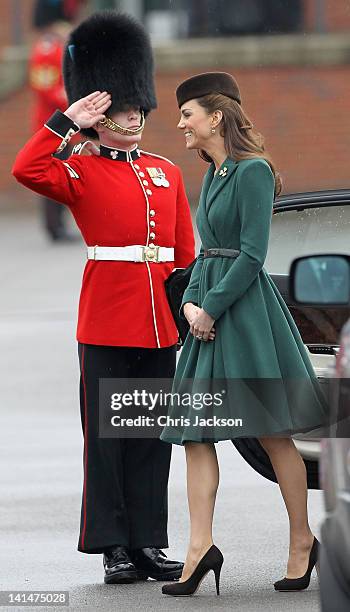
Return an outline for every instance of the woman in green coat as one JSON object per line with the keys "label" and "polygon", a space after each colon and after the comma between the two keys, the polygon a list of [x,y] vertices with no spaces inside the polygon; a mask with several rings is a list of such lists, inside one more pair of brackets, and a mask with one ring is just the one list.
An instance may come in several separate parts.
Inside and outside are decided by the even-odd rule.
{"label": "woman in green coat", "polygon": [[183,296],[182,310],[191,327],[181,353],[172,390],[180,399],[171,406],[161,438],[167,442],[186,445],[188,497],[191,523],[191,536],[185,565],[179,583],[163,586],[163,593],[170,595],[190,595],[195,591],[202,577],[212,568],[215,572],[218,593],[220,572],[223,559],[221,552],[213,545],[212,524],[219,472],[214,442],[240,437],[257,437],[271,460],[289,516],[290,528],[289,556],[285,578],[275,583],[275,590],[299,590],[308,587],[311,572],[317,561],[318,544],[309,527],[307,511],[307,486],[305,465],[291,437],[292,433],[312,430],[323,425],[327,415],[327,407],[298,330],[280,294],[263,267],[267,251],[274,196],[281,191],[281,181],[270,158],[264,149],[262,137],[256,132],[242,108],[238,85],[230,74],[215,72],[198,75],[184,81],[176,90],[181,116],[178,127],[183,131],[188,149],[196,149],[210,165],[204,179],[196,220],[202,244],[188,287]]}

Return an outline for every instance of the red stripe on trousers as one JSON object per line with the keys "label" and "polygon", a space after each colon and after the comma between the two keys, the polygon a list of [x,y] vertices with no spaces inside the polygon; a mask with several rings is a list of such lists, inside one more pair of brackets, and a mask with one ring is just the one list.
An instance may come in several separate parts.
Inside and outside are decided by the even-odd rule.
{"label": "red stripe on trousers", "polygon": [[83,499],[83,526],[81,538],[81,547],[83,550],[85,546],[86,520],[87,511],[86,508],[86,499],[87,477],[87,452],[88,448],[87,425],[87,405],[86,396],[85,373],[84,367],[85,351],[85,344],[82,350],[82,379],[84,394],[84,476]]}

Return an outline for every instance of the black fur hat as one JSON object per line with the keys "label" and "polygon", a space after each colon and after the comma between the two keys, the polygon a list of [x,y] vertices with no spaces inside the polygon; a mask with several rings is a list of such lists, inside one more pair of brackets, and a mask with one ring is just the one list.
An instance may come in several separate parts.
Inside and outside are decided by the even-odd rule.
{"label": "black fur hat", "polygon": [[[140,106],[146,114],[157,106],[153,76],[153,55],[149,37],[142,25],[129,15],[119,13],[112,10],[107,10],[95,13],[80,24],[71,34],[65,51],[63,68],[64,80],[68,98],[70,104],[98,90],[110,93],[112,97],[112,106],[107,110],[108,115],[122,110],[127,106]],[[95,129],[91,128],[81,131],[90,137],[96,137]]]}

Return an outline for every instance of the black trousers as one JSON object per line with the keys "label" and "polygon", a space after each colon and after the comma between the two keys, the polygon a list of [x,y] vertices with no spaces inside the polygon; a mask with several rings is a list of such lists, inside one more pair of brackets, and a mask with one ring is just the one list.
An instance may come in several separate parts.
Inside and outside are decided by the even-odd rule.
{"label": "black trousers", "polygon": [[121,545],[134,549],[151,546],[163,548],[168,546],[167,531],[167,488],[171,454],[171,445],[157,439],[111,439],[98,437],[99,419],[99,378],[173,378],[176,361],[176,347],[157,349],[100,346],[79,344],[78,348],[81,374],[80,389],[81,418],[84,437],[84,477],[80,533],[78,550],[87,553],[99,553],[114,545]]}

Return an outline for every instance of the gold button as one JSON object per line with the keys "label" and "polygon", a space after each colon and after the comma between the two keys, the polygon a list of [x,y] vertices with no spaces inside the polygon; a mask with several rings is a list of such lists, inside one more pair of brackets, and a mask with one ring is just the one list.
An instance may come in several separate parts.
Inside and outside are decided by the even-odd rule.
{"label": "gold button", "polygon": [[155,239],[156,236],[155,233],[151,232],[150,234],[150,238],[152,239]]}
{"label": "gold button", "polygon": [[150,259],[155,257],[155,253],[153,251],[149,251],[151,252],[148,252],[148,258],[150,258]]}
{"label": "gold button", "polygon": [[150,214],[152,217],[155,216],[155,212],[152,208],[152,210],[150,210]]}
{"label": "gold button", "polygon": [[151,243],[148,245],[150,249],[154,249],[155,248],[155,244]]}
{"label": "gold button", "polygon": [[143,172],[139,172],[139,176],[143,178],[145,175]]}
{"label": "gold button", "polygon": [[150,221],[150,225],[151,227],[155,227],[156,223],[155,225],[155,221]]}
{"label": "gold button", "polygon": [[134,168],[138,170],[140,169],[139,165],[135,164],[134,163]]}
{"label": "gold button", "polygon": [[144,186],[148,186],[148,184],[149,184],[147,180],[144,180],[142,181]]}

